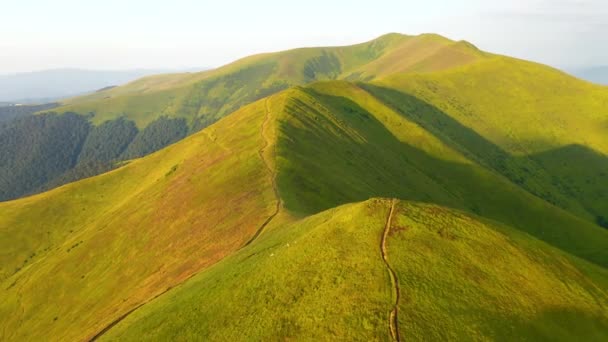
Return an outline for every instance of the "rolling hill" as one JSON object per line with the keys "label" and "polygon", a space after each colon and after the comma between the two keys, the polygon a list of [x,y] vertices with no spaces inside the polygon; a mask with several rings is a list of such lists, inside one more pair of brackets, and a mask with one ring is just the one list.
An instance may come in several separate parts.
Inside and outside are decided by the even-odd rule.
{"label": "rolling hill", "polygon": [[[297,50],[248,58],[224,69],[188,76],[163,76],[106,91],[109,98],[74,98],[71,109],[130,102],[155,106],[167,97],[216,78],[208,93],[223,99],[221,109],[240,108],[198,132],[153,154],[124,163],[121,168],[40,194],[0,204],[0,340],[281,340],[285,339],[402,340],[492,339],[603,340],[608,337],[608,231],[600,226],[608,213],[606,140],[608,91],[539,64],[483,53],[465,42],[455,43],[430,34],[417,37],[391,35],[354,47]],[[255,101],[247,92],[218,92],[231,82],[218,74],[270,59],[277,61],[261,85],[288,79],[289,88]],[[295,69],[311,65],[310,79]],[[195,117],[218,119],[225,115],[206,116],[200,108]],[[176,109],[175,115],[193,120],[192,114]],[[93,118],[113,117],[110,107]],[[308,64],[320,52],[322,61]],[[253,80],[239,73],[237,79]]]}
{"label": "rolling hill", "polygon": [[[67,100],[58,108],[52,108],[53,113],[48,113],[48,107],[39,108],[45,115],[64,114],[49,121],[62,121],[63,126],[73,126],[73,120],[69,120],[71,114],[78,114],[91,123],[83,134],[87,140],[95,140],[98,158],[82,163],[82,156],[95,156],[75,137],[71,142],[76,148],[66,155],[62,144],[49,144],[49,139],[31,139],[24,148],[20,138],[11,138],[0,147],[0,159],[7,161],[0,165],[0,201],[9,200],[51,189],[68,182],[96,175],[112,169],[123,161],[149,154],[209,125],[245,105],[294,85],[306,84],[319,80],[336,79],[367,80],[390,74],[434,71],[467,64],[489,55],[478,50],[468,42],[455,42],[437,35],[408,36],[397,34],[389,34],[366,43],[343,47],[309,48],[252,56],[217,69],[198,73],[165,74],[146,77],[123,86],[107,88],[88,95]],[[66,131],[81,132],[82,123],[59,132],[44,124],[47,118],[27,118],[0,128],[2,135],[9,137],[27,136],[32,129],[39,137],[63,136]],[[36,169],[36,177],[31,177],[31,171],[16,171],[15,164],[27,169],[29,164],[42,165]],[[109,133],[117,136],[122,143],[116,146],[110,138],[106,145],[99,136],[107,137]],[[125,126],[137,125],[137,136],[124,135]],[[107,128],[117,127],[115,133]],[[31,126],[43,128],[40,132]]]}
{"label": "rolling hill", "polygon": [[59,112],[96,113],[93,122],[97,123],[123,116],[136,122],[142,128],[160,116],[184,117],[195,130],[205,127],[244,105],[290,87],[327,79],[369,80],[396,73],[436,71],[470,63],[487,55],[467,42],[456,42],[434,34],[411,36],[396,34],[388,34],[366,43],[341,47],[306,48],[274,53],[251,56],[217,69],[199,73],[150,76],[123,86],[66,101],[66,105],[55,110]]}

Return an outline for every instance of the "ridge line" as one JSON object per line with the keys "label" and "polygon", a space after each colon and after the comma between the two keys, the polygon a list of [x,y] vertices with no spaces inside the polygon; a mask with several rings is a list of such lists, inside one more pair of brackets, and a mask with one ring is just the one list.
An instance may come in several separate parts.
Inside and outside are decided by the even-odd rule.
{"label": "ridge line", "polygon": [[[235,250],[236,252],[249,245],[259,237],[266,227],[278,214],[282,206],[282,202],[280,198],[276,181],[276,172],[272,167],[270,161],[267,160],[264,153],[266,149],[270,146],[270,140],[265,133],[266,133],[267,124],[270,120],[270,116],[269,97],[265,101],[265,118],[261,127],[261,134],[264,144],[258,152],[264,164],[268,171],[270,177],[273,190],[277,201],[275,210],[264,222],[258,229],[254,235],[242,246]],[[88,340],[90,341],[94,341],[98,339],[111,329],[138,309],[156,299],[174,288],[183,284],[201,272],[203,270],[199,270],[198,272],[193,273],[181,282],[168,288],[149,299],[139,304],[117,318]]]}
{"label": "ridge line", "polygon": [[282,206],[282,202],[280,197],[276,180],[276,172],[273,168],[270,161],[268,159],[265,154],[266,150],[270,145],[270,139],[266,134],[267,126],[270,121],[270,108],[269,106],[270,98],[266,98],[265,103],[265,118],[261,127],[261,134],[264,144],[258,152],[268,172],[276,201],[276,206],[274,211],[258,229],[254,235],[239,249],[241,249],[249,245],[259,237],[270,223],[279,213]]}
{"label": "ridge line", "polygon": [[389,331],[394,341],[401,342],[398,326],[398,307],[400,296],[400,292],[398,280],[396,273],[390,265],[388,261],[388,256],[386,244],[387,237],[390,231],[394,211],[396,203],[396,199],[392,199],[389,212],[387,218],[382,237],[381,246],[381,252],[383,260],[389,273],[395,299],[392,310],[389,314]]}

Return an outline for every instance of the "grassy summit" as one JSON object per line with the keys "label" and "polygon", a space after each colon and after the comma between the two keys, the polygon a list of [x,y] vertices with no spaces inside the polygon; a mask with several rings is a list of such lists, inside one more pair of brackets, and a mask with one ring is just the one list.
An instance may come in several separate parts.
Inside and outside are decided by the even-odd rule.
{"label": "grassy summit", "polygon": [[352,46],[308,48],[251,56],[214,70],[199,73],[163,75],[147,77],[123,86],[67,101],[65,106],[58,108],[58,112],[72,111],[83,114],[95,113],[93,121],[97,123],[123,116],[136,122],[140,129],[161,116],[185,117],[193,127],[204,127],[244,105],[295,85],[301,85],[320,80],[342,79],[355,80],[368,80],[397,73],[436,71],[470,63],[486,55],[465,42],[455,42],[437,35],[408,36],[399,34],[389,34],[369,42]]}

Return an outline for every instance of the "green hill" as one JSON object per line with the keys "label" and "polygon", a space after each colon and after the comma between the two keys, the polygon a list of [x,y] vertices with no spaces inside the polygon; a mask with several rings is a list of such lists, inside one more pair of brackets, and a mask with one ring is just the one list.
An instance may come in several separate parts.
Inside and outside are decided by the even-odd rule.
{"label": "green hill", "polygon": [[[65,101],[61,107],[54,109],[58,114],[75,113],[82,115],[81,121],[91,121],[75,125],[64,115],[49,120],[59,121],[69,128],[58,131],[45,124],[46,118],[35,117],[11,122],[0,129],[0,136],[9,137],[0,148],[0,158],[6,162],[0,164],[0,201],[9,200],[51,189],[63,184],[109,171],[122,161],[146,155],[169,145],[233,112],[240,107],[295,85],[307,84],[319,80],[337,79],[368,80],[396,73],[426,72],[453,68],[489,56],[466,42],[455,42],[437,35],[408,36],[397,34],[388,34],[370,42],[352,46],[298,49],[249,57],[212,71],[149,76],[120,87],[113,87]],[[85,133],[87,142],[83,144],[77,139],[64,138],[75,147],[66,153],[62,143],[50,143],[43,137],[66,136],[72,131],[83,131],[82,125],[86,126]],[[38,165],[34,176],[30,171],[21,172],[11,165]],[[29,135],[33,125],[36,137],[23,144],[21,137]],[[127,125],[132,132],[131,124],[137,126],[138,135],[124,135]],[[119,136],[120,144],[115,144],[111,136]],[[93,151],[89,148],[91,140],[95,142]],[[49,110],[41,106],[40,111]]]}
{"label": "green hill", "polygon": [[[210,126],[162,150],[127,163],[113,171],[33,196],[0,204],[0,340],[195,340],[345,339],[350,340],[462,339],[605,340],[608,336],[608,231],[599,226],[607,215],[606,177],[607,169],[605,130],[608,89],[584,83],[547,67],[480,52],[466,43],[454,43],[432,35],[414,37],[387,35],[372,43],[331,50],[336,59],[329,56],[310,64],[318,83],[290,88],[246,105]],[[231,68],[291,54],[283,66],[304,66],[318,48],[247,58]],[[217,71],[197,75],[177,76],[149,81],[152,88],[203,81]],[[144,101],[174,90],[142,90],[137,94],[116,96]],[[380,43],[393,46],[369,62],[368,52]],[[104,102],[90,98],[81,105]],[[130,86],[108,91],[127,92]]]}
{"label": "green hill", "polygon": [[96,113],[93,122],[97,123],[123,116],[134,121],[141,128],[163,115],[171,117],[184,117],[195,130],[205,127],[242,106],[292,86],[330,79],[369,80],[396,73],[424,72],[442,70],[470,63],[487,55],[466,42],[455,42],[441,36],[428,34],[417,36],[410,36],[398,34],[389,34],[366,43],[351,46],[308,48],[251,56],[214,70],[191,74],[178,74],[147,77],[123,86],[66,101],[66,106],[58,108],[58,112]]}
{"label": "green hill", "polygon": [[[495,57],[469,66],[432,74],[407,77],[396,75],[380,81],[377,86],[367,88],[386,102],[447,142],[493,170],[502,174],[521,187],[551,203],[566,209],[586,219],[599,221],[608,214],[608,121],[608,88],[594,85],[572,78],[561,72],[538,64],[501,57]],[[432,115],[419,115],[411,105],[411,95],[438,109]]]}
{"label": "green hill", "polygon": [[608,272],[572,257],[512,229],[455,211],[431,205],[397,201],[386,237],[387,260],[398,280],[398,297],[382,258],[381,246],[391,200],[374,200],[338,207],[268,233],[258,244],[247,247],[200,274],[184,285],[144,306],[111,329],[101,340],[288,340],[391,340],[389,313],[397,301],[397,330],[401,340],[537,339],[556,340],[600,340],[608,337],[607,294]]}
{"label": "green hill", "polygon": [[[291,91],[285,100],[284,110],[278,111],[279,137],[277,148],[278,183],[286,208],[301,216],[318,212],[341,204],[364,200],[370,197],[393,197],[434,203],[470,211],[518,227],[527,227],[529,233],[574,253],[602,263],[608,261],[606,233],[593,224],[593,220],[586,221],[539,198],[501,174],[470,156],[469,151],[460,149],[458,145],[447,141],[445,137],[428,130],[402,112],[381,101],[360,87],[345,82],[331,82]],[[410,105],[422,116],[432,115],[435,109],[412,96]],[[607,171],[601,168],[597,172]]]}

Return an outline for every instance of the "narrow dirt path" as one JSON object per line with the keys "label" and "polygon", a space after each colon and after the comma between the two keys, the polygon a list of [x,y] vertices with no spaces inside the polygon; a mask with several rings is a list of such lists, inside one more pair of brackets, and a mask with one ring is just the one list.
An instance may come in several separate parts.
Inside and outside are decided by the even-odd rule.
{"label": "narrow dirt path", "polygon": [[271,146],[271,137],[268,136],[268,126],[271,120],[270,114],[271,115],[269,103],[269,97],[265,101],[265,118],[261,128],[261,134],[264,144],[258,152],[268,172],[276,201],[276,205],[274,211],[258,229],[256,232],[241,248],[249,245],[259,237],[268,225],[279,213],[282,206],[282,202],[279,195],[278,187],[276,181],[276,172],[272,165],[270,158],[266,153],[266,150]]}
{"label": "narrow dirt path", "polygon": [[[276,173],[266,153],[266,151],[270,145],[270,138],[267,133],[267,128],[271,119],[270,114],[269,99],[265,99],[265,118],[261,127],[261,135],[264,142],[263,146],[258,152],[268,172],[276,200],[276,206],[273,212],[258,229],[251,239],[238,249],[239,250],[250,244],[257,239],[268,225],[278,214],[282,206],[282,202],[279,196],[278,188],[276,182]],[[89,341],[94,341],[98,339],[111,329],[135,311],[145,305],[156,299],[175,287],[184,283],[200,272],[197,272],[192,274],[179,284],[168,288],[160,293],[133,308],[113,321],[92,337]]]}
{"label": "narrow dirt path", "polygon": [[389,273],[395,299],[394,305],[389,315],[389,328],[391,336],[394,340],[400,342],[400,338],[398,326],[398,307],[400,296],[400,291],[397,276],[395,272],[390,265],[388,261],[388,254],[387,252],[386,241],[391,228],[393,215],[397,200],[393,199],[391,201],[390,209],[385,226],[381,243],[381,251],[383,260]]}

